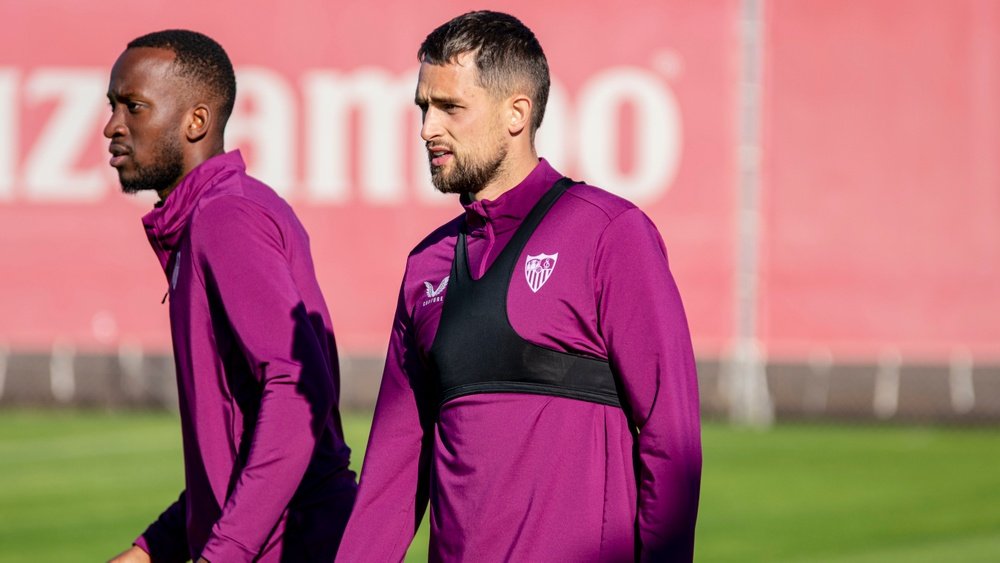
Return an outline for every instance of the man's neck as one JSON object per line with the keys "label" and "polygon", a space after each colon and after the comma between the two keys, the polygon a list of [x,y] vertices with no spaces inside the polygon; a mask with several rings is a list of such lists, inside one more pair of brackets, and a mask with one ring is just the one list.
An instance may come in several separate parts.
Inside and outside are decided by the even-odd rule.
{"label": "man's neck", "polygon": [[472,199],[476,201],[487,200],[494,200],[517,186],[537,167],[539,160],[533,150],[532,153],[524,158],[512,159],[507,160],[507,169],[498,177],[477,193],[472,195]]}
{"label": "man's neck", "polygon": [[216,147],[212,151],[202,154],[195,154],[186,160],[183,174],[170,186],[157,190],[160,200],[161,205],[173,191],[188,175],[193,170],[209,159],[225,153],[222,143],[218,143]]}
{"label": "man's neck", "polygon": [[187,170],[183,175],[179,177],[177,181],[167,187],[157,190],[160,199],[157,205],[162,205],[166,200],[169,195],[173,192],[176,187],[180,184],[190,171],[191,170]]}

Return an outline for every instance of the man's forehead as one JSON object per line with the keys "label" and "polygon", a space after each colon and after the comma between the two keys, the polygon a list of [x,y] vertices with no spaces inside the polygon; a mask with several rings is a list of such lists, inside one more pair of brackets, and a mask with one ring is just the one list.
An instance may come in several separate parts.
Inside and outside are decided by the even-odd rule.
{"label": "man's forehead", "polygon": [[448,93],[452,95],[459,93],[469,94],[473,91],[481,88],[478,78],[478,70],[474,64],[462,64],[456,63],[435,64],[424,62],[420,66],[417,88],[417,94],[430,95],[434,93]]}
{"label": "man's forehead", "polygon": [[142,78],[164,79],[173,75],[173,68],[176,54],[169,49],[145,47],[128,48],[119,56],[112,69],[112,83],[116,80],[125,81]]}

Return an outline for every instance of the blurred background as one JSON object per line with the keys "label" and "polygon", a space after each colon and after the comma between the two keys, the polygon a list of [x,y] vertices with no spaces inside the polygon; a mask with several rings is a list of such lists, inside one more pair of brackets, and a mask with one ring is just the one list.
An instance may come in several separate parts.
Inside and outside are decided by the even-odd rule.
{"label": "blurred background", "polygon": [[[150,1],[134,4],[56,0],[0,0],[0,465],[0,560],[100,560],[125,547],[184,486],[163,274],[138,221],[154,200],[121,195],[101,131],[109,112],[105,95],[110,67],[129,40],[153,30],[180,27],[203,31],[225,46],[237,69],[238,97],[226,148],[242,150],[252,172],[290,201],[311,234],[315,262],[340,345],[344,409],[356,468],[360,466],[405,255],[427,232],[460,212],[457,202],[431,188],[413,98],[419,44],[431,29],[466,10],[489,8],[513,13],[535,31],[548,55],[554,85],[538,140],[539,153],[566,174],[630,198],[659,225],[685,304],[698,358],[705,429],[705,476],[697,558],[707,561],[1000,561],[1000,215],[1000,0],[661,0],[657,2],[506,2]],[[410,557],[426,558],[420,537]]]}

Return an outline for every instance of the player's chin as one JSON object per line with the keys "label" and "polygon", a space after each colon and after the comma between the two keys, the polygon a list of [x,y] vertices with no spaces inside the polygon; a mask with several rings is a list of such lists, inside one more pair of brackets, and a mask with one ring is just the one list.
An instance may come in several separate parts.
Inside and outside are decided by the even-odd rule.
{"label": "player's chin", "polygon": [[137,181],[135,174],[130,174],[119,170],[119,182],[122,192],[126,194],[135,194],[150,189],[150,188],[142,183]]}
{"label": "player's chin", "polygon": [[431,166],[430,170],[432,182],[436,185],[447,183],[447,174],[443,166]]}
{"label": "player's chin", "polygon": [[431,181],[432,179],[432,184],[440,193],[447,194],[460,194],[464,191],[446,181],[442,174],[432,174]]}

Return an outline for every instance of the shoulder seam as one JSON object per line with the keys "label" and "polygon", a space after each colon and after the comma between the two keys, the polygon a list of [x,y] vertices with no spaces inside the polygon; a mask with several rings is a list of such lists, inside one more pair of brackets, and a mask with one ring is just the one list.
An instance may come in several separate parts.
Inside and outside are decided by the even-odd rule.
{"label": "shoulder seam", "polygon": [[[595,208],[605,215],[609,222],[613,220],[622,214],[632,209],[637,209],[637,206],[629,202],[625,208],[613,214],[603,206],[596,203],[573,192],[572,188],[572,187],[564,193],[570,195],[579,200]],[[577,184],[588,186],[590,184]],[[593,186],[589,186],[596,189],[600,189]]]}

